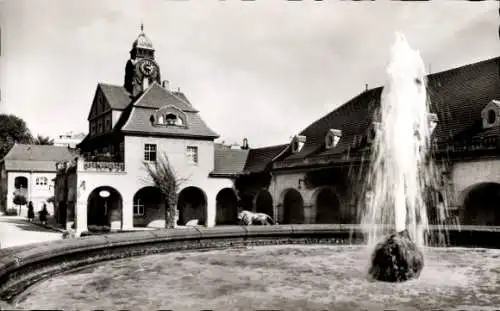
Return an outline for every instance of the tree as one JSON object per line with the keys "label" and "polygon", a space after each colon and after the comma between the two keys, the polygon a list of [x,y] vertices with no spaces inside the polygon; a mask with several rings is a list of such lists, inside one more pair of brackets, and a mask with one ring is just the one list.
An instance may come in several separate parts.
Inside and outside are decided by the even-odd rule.
{"label": "tree", "polygon": [[30,143],[34,140],[29,130],[26,125],[25,121],[18,117],[14,115],[0,114],[0,159],[4,159],[3,158],[13,146],[16,143]]}
{"label": "tree", "polygon": [[[25,195],[17,193],[17,195],[16,193],[13,199],[13,202],[14,204],[19,206],[19,208],[20,209],[21,209],[21,205],[22,206],[27,204],[27,200],[25,196]],[[19,214],[19,215],[22,214],[19,209]]]}
{"label": "tree", "polygon": [[36,138],[33,141],[34,144],[39,145],[52,145],[54,144],[54,140],[47,136],[43,136],[39,134],[38,134]]}
{"label": "tree", "polygon": [[186,179],[177,177],[172,167],[166,154],[163,154],[153,163],[144,162],[144,166],[156,187],[158,187],[166,200],[165,215],[165,228],[175,228],[178,214],[177,208],[178,192],[182,183],[186,181]]}

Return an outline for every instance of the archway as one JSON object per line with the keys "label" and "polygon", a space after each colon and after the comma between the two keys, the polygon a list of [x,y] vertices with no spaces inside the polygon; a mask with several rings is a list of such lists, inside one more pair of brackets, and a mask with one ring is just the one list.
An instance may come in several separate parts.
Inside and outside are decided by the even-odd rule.
{"label": "archway", "polygon": [[198,220],[198,225],[206,225],[207,203],[206,195],[203,190],[199,188],[191,186],[183,189],[179,194],[177,206],[179,213],[178,225],[186,225],[187,222],[191,220]]}
{"label": "archway", "polygon": [[165,219],[165,200],[159,188],[151,186],[146,186],[137,191],[133,198],[133,225],[139,227],[148,226],[151,222]]}
{"label": "archway", "polygon": [[263,189],[256,194],[254,201],[254,207],[256,212],[260,213],[264,213],[270,216],[274,219],[274,215],[273,200],[272,195],[267,190]]}
{"label": "archway", "polygon": [[300,192],[294,189],[285,190],[285,192],[283,199],[283,206],[284,210],[283,217],[283,224],[300,224],[304,223],[304,202]]}
{"label": "archway", "polygon": [[237,206],[237,197],[234,190],[230,188],[224,188],[217,193],[216,200],[216,225],[233,225],[237,224],[237,215],[238,211]]}
{"label": "archway", "polygon": [[465,194],[463,204],[460,215],[460,222],[465,225],[473,225],[496,226],[500,225],[500,183],[482,183],[472,186]]}
{"label": "archway", "polygon": [[26,190],[28,187],[28,181],[27,177],[23,176],[16,176],[14,180],[14,187],[16,190],[20,190],[22,189]]}
{"label": "archway", "polygon": [[337,224],[342,222],[342,219],[340,211],[340,201],[333,189],[329,187],[326,187],[319,190],[316,197],[316,223],[321,224]]}
{"label": "archway", "polygon": [[117,190],[109,186],[102,186],[93,190],[88,197],[87,210],[87,226],[101,226],[117,228],[121,228],[122,222],[122,196]]}

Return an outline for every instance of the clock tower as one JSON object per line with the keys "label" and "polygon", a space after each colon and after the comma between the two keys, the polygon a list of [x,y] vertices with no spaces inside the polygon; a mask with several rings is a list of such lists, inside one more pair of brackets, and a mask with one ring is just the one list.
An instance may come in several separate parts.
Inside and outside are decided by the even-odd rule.
{"label": "clock tower", "polygon": [[137,38],[133,43],[130,53],[130,58],[127,62],[125,70],[124,88],[130,93],[133,98],[135,98],[142,94],[148,87],[148,86],[154,82],[161,84],[161,80],[159,67],[154,58],[154,49],[151,40],[145,35],[143,26],[141,23],[141,31]]}

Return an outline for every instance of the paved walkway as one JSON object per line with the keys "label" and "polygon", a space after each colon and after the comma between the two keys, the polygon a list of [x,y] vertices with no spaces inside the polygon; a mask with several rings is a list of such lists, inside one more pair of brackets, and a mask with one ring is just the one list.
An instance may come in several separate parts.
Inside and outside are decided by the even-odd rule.
{"label": "paved walkway", "polygon": [[0,216],[0,248],[4,248],[23,245],[32,243],[36,243],[49,241],[62,239],[62,233],[28,222],[26,218],[18,216]]}

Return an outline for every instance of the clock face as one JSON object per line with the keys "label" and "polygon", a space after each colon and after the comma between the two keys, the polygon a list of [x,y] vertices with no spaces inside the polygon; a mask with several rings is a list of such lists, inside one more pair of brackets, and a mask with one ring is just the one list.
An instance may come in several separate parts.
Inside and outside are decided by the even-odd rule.
{"label": "clock face", "polygon": [[147,59],[146,60],[142,60],[139,65],[141,67],[139,67],[141,71],[145,76],[150,77],[155,77],[157,73],[157,68],[156,64],[152,61]]}

